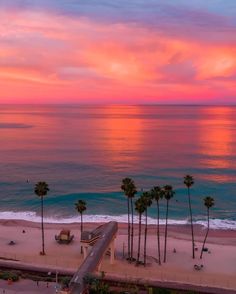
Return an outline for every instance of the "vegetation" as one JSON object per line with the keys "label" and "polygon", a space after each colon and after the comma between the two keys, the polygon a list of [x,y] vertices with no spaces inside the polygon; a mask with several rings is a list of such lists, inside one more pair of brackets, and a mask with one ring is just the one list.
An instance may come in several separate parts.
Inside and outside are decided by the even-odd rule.
{"label": "vegetation", "polygon": [[60,284],[62,285],[62,289],[66,289],[69,288],[69,285],[71,278],[72,277],[66,276],[62,277],[59,279]]}
{"label": "vegetation", "polygon": [[161,255],[160,238],[160,223],[159,225],[160,217],[160,213],[159,202],[163,197],[163,191],[160,186],[154,186],[150,192],[152,199],[156,201],[157,209],[157,235],[158,253],[158,262],[160,266],[161,264]]}
{"label": "vegetation", "polygon": [[207,209],[207,229],[205,237],[203,243],[202,247],[201,252],[200,258],[202,259],[202,257],[206,241],[209,231],[210,227],[209,220],[209,212],[210,208],[214,206],[214,198],[213,198],[209,196],[205,198],[204,199],[204,204]]}
{"label": "vegetation", "polygon": [[84,279],[84,281],[87,285],[89,292],[89,293],[103,294],[108,294],[110,293],[109,288],[109,284],[104,281],[103,279],[105,275],[103,271],[101,277],[102,278],[98,278],[91,274],[87,275]]}
{"label": "vegetation", "polygon": [[93,275],[94,274],[88,274],[84,279],[85,283],[87,284],[89,293],[93,293],[116,294],[136,294],[140,293],[161,294],[200,294],[201,292],[197,292],[189,290],[168,289],[168,288],[153,287],[148,285],[137,284],[127,281],[122,281],[124,282],[119,281],[105,280],[103,274],[101,278]]}
{"label": "vegetation", "polygon": [[0,274],[0,279],[6,280],[10,280],[14,282],[19,280],[19,274],[15,272],[11,271],[1,271]]}
{"label": "vegetation", "polygon": [[139,226],[138,233],[138,248],[137,259],[136,264],[139,265],[140,263],[140,255],[141,239],[141,233],[142,217],[143,212],[144,214],[145,209],[145,205],[141,198],[140,197],[137,201],[136,199],[135,205],[135,209],[137,212],[139,216],[139,224],[138,228]]}
{"label": "vegetation", "polygon": [[[78,200],[76,204],[75,202],[75,208],[78,212],[79,214],[80,212],[81,219],[80,223],[81,229],[80,227],[81,235],[82,237],[83,227],[83,213],[86,209],[86,202],[82,200]],[[82,252],[82,245],[81,247],[81,254]]]}
{"label": "vegetation", "polygon": [[192,257],[194,260],[195,256],[194,235],[193,227],[192,214],[191,202],[190,193],[190,187],[194,184],[194,180],[192,176],[190,175],[186,175],[184,178],[184,183],[186,186],[188,190],[188,200],[189,204],[190,218],[191,226],[192,242]]}
{"label": "vegetation", "polygon": [[[131,262],[132,261],[134,260],[133,255],[133,237],[134,233],[133,222],[133,215],[134,217],[133,208],[133,199],[135,195],[137,192],[136,187],[134,181],[130,178],[124,178],[122,181],[121,189],[123,190],[125,195],[127,198],[128,218],[128,258]],[[130,211],[131,213],[131,227],[130,224]]]}
{"label": "vegetation", "polygon": [[[84,280],[87,285],[89,289],[89,293],[112,294],[127,294],[127,293],[131,294],[140,293],[141,290],[145,291],[149,290],[148,294],[149,293],[156,294],[200,294],[200,292],[182,290],[178,290],[161,288],[157,288],[151,287],[147,285],[135,285],[134,283],[126,282],[120,282],[109,280],[110,281],[105,280],[105,275],[103,271],[100,278],[91,274],[87,275]],[[18,270],[0,270],[0,279],[9,280],[14,282],[20,279],[29,279],[34,281],[50,282],[55,282],[55,275],[50,276],[46,273],[42,273],[36,272],[35,273],[25,270],[24,271]],[[70,280],[71,280],[72,276],[62,276],[60,275],[58,279],[59,283],[62,285],[62,289],[68,288]]]}
{"label": "vegetation", "polygon": [[141,197],[141,202],[142,200],[145,210],[145,226],[144,243],[144,266],[146,266],[146,251],[147,235],[147,215],[148,207],[150,207],[152,203],[152,199],[151,194],[150,192],[144,192]]}
{"label": "vegetation", "polygon": [[49,190],[48,184],[45,182],[38,182],[35,186],[35,187],[34,191],[36,195],[40,197],[41,201],[41,222],[42,240],[42,252],[41,250],[40,255],[45,255],[45,251],[44,234],[44,209],[43,200],[44,198],[47,194]]}
{"label": "vegetation", "polygon": [[165,264],[166,260],[166,256],[167,244],[167,235],[168,223],[168,219],[169,203],[170,199],[173,198],[173,197],[175,193],[171,185],[165,185],[163,189],[163,193],[164,197],[166,200],[166,220],[165,231],[165,235],[164,252],[164,257],[163,261]]}
{"label": "vegetation", "polygon": [[[168,228],[169,206],[169,201],[174,197],[175,193],[171,185],[166,185],[162,187],[158,186],[153,187],[150,191],[142,193],[141,197],[135,202],[135,209],[139,217],[138,234],[138,241],[137,264],[143,263],[140,260],[142,220],[143,213],[145,213],[145,220],[144,243],[143,252],[144,260],[143,264],[146,265],[146,256],[147,234],[148,227],[147,224],[148,209],[154,201],[156,203],[157,215],[157,240],[158,262],[160,266],[161,264],[160,227],[160,200],[165,199],[166,201],[165,231],[164,234],[164,254],[163,261],[165,264],[167,257],[167,242]],[[128,217],[128,259],[133,261],[133,215],[132,200],[137,192],[136,187],[132,179],[128,178],[123,179],[121,188],[124,192],[127,197]],[[194,185],[194,178],[190,175],[186,175],[184,178],[184,184],[186,185],[188,192],[188,200],[190,216],[191,227],[192,247],[192,258],[195,258],[194,233],[190,188]],[[214,199],[210,197],[206,197],[204,200],[204,204],[207,208],[207,215],[208,223],[206,235],[203,244],[200,258],[202,258],[203,251],[204,247],[209,231],[209,210],[214,204]],[[130,232],[130,212],[132,216],[132,232]]]}
{"label": "vegetation", "polygon": [[152,288],[151,293],[154,294],[200,294],[200,292],[191,291],[179,290],[170,289],[162,288]]}
{"label": "vegetation", "polygon": [[[51,273],[49,276],[48,272],[33,272],[26,269],[25,270],[17,271],[19,275],[22,279],[29,279],[34,281],[51,282],[55,283],[56,281],[56,273]],[[71,280],[72,276],[70,276],[58,274],[58,280],[62,285],[66,286],[66,282],[67,283]]]}

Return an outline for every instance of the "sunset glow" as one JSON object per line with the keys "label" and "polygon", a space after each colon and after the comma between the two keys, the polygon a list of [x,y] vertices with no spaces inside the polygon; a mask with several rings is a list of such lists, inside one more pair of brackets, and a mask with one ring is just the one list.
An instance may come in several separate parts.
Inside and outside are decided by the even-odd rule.
{"label": "sunset glow", "polygon": [[64,1],[38,1],[31,1],[23,5],[21,0],[9,5],[9,1],[0,1],[0,103],[167,103],[235,104],[236,100],[236,20],[236,3],[230,0],[224,5],[220,0],[211,4],[203,4],[211,1],[193,1],[196,5],[188,6],[189,1],[151,1],[149,8],[145,1],[132,1],[133,5],[124,0],[113,5],[111,1],[89,1],[85,4],[81,1],[75,4]]}

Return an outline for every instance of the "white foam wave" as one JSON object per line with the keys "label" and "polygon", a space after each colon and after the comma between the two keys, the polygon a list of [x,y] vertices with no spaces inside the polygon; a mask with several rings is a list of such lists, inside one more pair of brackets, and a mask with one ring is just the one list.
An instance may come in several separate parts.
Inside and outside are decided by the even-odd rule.
{"label": "white foam wave", "polygon": [[[0,212],[0,219],[9,220],[25,220],[35,222],[41,222],[41,217],[34,212],[30,211],[20,212],[16,212],[6,211],[4,212]],[[127,223],[127,215],[111,216],[113,215],[84,215],[84,222],[95,222],[93,223],[99,222],[116,221],[122,223]],[[224,219],[210,219],[210,227],[213,229],[227,229],[236,230],[236,221],[232,220]],[[44,221],[48,223],[73,223],[80,222],[80,215],[66,218],[58,217],[52,216],[54,217],[44,217]],[[189,219],[169,219],[168,224],[180,225],[184,225],[189,224]],[[197,220],[193,223],[205,226],[207,226],[207,222],[202,220]],[[148,224],[156,224],[156,219],[154,218],[148,217]],[[134,215],[134,223],[138,223],[138,217]],[[165,224],[165,219],[160,219],[160,224]]]}
{"label": "white foam wave", "polygon": [[[236,230],[236,221],[232,220],[224,219],[210,219],[210,227],[214,229],[225,229]],[[206,227],[207,225],[207,221],[205,221],[199,220],[194,223],[202,225]]]}

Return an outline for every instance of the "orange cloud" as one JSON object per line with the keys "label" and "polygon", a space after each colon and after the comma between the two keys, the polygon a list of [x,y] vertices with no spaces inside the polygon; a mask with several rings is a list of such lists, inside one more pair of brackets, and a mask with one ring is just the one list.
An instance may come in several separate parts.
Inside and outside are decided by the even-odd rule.
{"label": "orange cloud", "polygon": [[236,78],[236,44],[215,43],[211,45],[202,39],[190,40],[188,36],[184,37],[165,35],[162,31],[157,29],[153,30],[133,24],[113,24],[108,26],[85,18],[72,18],[45,13],[28,11],[11,13],[1,11],[0,16],[1,21],[0,32],[0,88],[0,102],[31,102],[35,101],[40,102],[83,102],[87,101],[120,102],[184,102],[205,101],[214,102],[221,92],[226,98],[234,96],[236,92],[231,86]]}

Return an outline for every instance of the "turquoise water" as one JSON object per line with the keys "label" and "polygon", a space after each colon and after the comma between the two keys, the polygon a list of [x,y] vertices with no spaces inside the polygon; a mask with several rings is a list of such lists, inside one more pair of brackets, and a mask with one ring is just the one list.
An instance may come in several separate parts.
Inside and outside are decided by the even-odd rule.
{"label": "turquoise water", "polygon": [[[195,179],[192,193],[194,220],[199,224],[205,221],[205,210],[202,199],[209,195],[215,198],[215,206],[212,210],[212,227],[236,228],[236,107],[222,106],[76,106],[0,105],[0,152],[1,156],[0,175],[1,200],[0,211],[0,218],[19,218],[39,221],[39,201],[33,192],[34,184],[42,179],[49,183],[50,192],[45,199],[45,213],[48,221],[57,222],[80,221],[73,205],[79,199],[86,199],[88,208],[85,219],[91,221],[114,219],[126,221],[126,200],[120,190],[121,179],[128,176],[134,179],[139,191],[148,189],[156,185],[172,184],[177,194],[171,204],[170,213],[171,223],[186,223],[188,219],[188,210],[186,189],[183,184],[183,176],[189,172]],[[155,221],[155,207],[150,209],[150,223]],[[163,200],[162,217],[165,211]]]}

